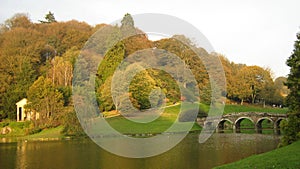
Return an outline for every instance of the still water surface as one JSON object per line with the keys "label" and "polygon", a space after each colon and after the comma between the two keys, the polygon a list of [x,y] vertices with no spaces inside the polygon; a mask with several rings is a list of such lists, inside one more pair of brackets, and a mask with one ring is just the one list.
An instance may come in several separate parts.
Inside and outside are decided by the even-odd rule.
{"label": "still water surface", "polygon": [[238,134],[230,133],[214,134],[209,140],[202,144],[198,144],[198,134],[193,133],[188,135],[181,143],[169,151],[160,155],[153,157],[141,159],[135,159],[120,157],[112,154],[100,148],[89,139],[50,141],[30,141],[26,142],[24,141],[5,143],[0,143],[0,169],[11,169],[16,168],[25,169],[102,169],[208,169],[223,164],[239,160],[253,154],[261,153],[275,149],[279,141],[279,137],[275,135],[249,134]]}

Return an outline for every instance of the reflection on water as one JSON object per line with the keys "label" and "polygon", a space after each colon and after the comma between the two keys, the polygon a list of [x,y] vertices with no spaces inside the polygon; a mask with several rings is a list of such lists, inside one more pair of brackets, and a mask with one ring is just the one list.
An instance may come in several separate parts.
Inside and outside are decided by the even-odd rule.
{"label": "reflection on water", "polygon": [[190,134],[179,144],[171,150],[158,156],[141,159],[133,159],[120,157],[105,151],[88,139],[78,140],[52,141],[40,142],[36,141],[30,142],[26,142],[22,141],[10,143],[0,143],[0,168],[10,169],[11,168],[28,168],[32,169],[49,168],[74,168],[78,168],[125,169],[158,169],[162,168],[167,169],[180,169],[185,168],[194,169],[209,168],[241,159],[253,154],[261,153],[275,149],[279,141],[279,137],[274,135],[248,134],[242,134],[224,133],[222,134],[215,134],[206,142],[202,144],[198,144],[198,134]]}

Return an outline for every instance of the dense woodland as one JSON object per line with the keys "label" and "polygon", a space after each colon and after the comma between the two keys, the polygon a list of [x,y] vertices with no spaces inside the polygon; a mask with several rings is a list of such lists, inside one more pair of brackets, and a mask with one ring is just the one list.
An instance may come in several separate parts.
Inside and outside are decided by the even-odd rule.
{"label": "dense woodland", "polygon": [[[1,24],[0,33],[0,119],[16,119],[16,108],[15,103],[24,98],[28,98],[29,102],[27,108],[40,114],[41,119],[34,121],[34,128],[45,128],[53,126],[64,125],[66,134],[77,134],[80,129],[78,121],[75,114],[71,97],[72,91],[73,67],[82,48],[91,35],[101,28],[109,25],[101,24],[94,26],[74,20],[63,22],[56,21],[53,13],[49,12],[39,23],[33,23],[26,14],[17,14]],[[227,99],[227,104],[242,104],[273,105],[285,105],[285,98],[290,92],[284,84],[288,80],[284,77],[274,78],[270,69],[257,66],[249,66],[232,62],[222,55],[217,53],[208,53],[203,49],[194,45],[192,41],[181,35],[174,35],[174,37],[153,41],[149,40],[146,34],[140,34],[119,42],[111,49],[106,52],[104,59],[98,69],[95,89],[99,105],[100,111],[110,111],[116,109],[116,105],[112,101],[110,87],[113,74],[119,63],[128,56],[142,49],[153,48],[164,49],[180,57],[195,76],[197,84],[190,84],[184,81],[184,86],[193,85],[198,85],[200,98],[195,98],[202,103],[210,103],[211,99],[209,78],[205,67],[195,52],[211,57],[217,57],[221,60],[225,74],[227,91],[220,91]],[[182,100],[177,84],[165,71],[153,69],[148,69],[137,74],[131,83],[129,93],[131,101],[136,108],[143,109],[151,108],[148,99],[151,89],[160,88],[165,93],[167,105]],[[134,22],[129,14],[125,14],[121,25],[111,25],[117,37],[126,29],[130,27],[137,31],[143,31],[134,27]],[[193,50],[188,47],[176,39],[180,39],[193,46]],[[104,43],[99,45],[106,45],[109,41]]]}

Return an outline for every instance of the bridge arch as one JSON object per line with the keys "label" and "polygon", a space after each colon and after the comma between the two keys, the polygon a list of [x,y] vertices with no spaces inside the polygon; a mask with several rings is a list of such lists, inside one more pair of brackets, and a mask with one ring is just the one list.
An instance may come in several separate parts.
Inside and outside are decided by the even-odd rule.
{"label": "bridge arch", "polygon": [[276,125],[273,127],[277,128],[280,128],[280,122],[284,120],[288,120],[287,119],[282,117],[283,118],[279,118],[275,121],[274,125]]}
{"label": "bridge arch", "polygon": [[263,118],[259,118],[256,123],[255,128],[256,126],[257,133],[262,133],[262,128],[263,130],[262,123],[265,119],[266,120],[272,123],[273,125],[274,123],[274,122],[271,118],[267,117],[261,117]]}
{"label": "bridge arch", "polygon": [[253,124],[254,129],[255,127],[255,123],[253,119],[249,117],[241,116],[243,117],[239,117],[236,121],[235,120],[234,127],[236,131],[236,133],[240,133],[240,125],[242,121],[246,119],[250,120]]}
{"label": "bridge arch", "polygon": [[281,134],[280,125],[281,121],[286,120],[288,119],[281,117],[277,119],[274,123],[274,132],[277,134]]}
{"label": "bridge arch", "polygon": [[223,129],[224,131],[225,127],[225,123],[228,122],[232,125],[235,123],[229,119],[225,118],[224,118],[220,120],[217,127],[218,131],[221,131],[221,133]]}

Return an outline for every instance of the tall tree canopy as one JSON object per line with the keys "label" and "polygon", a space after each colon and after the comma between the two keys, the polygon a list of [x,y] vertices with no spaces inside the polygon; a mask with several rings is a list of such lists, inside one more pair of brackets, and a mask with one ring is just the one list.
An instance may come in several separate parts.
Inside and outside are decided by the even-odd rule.
{"label": "tall tree canopy", "polygon": [[[41,75],[50,77],[54,85],[61,86],[70,86],[71,84],[73,64],[75,63],[75,59],[78,55],[80,50],[92,33],[92,27],[86,23],[80,22],[74,20],[66,22],[54,22],[54,17],[48,16],[47,18],[53,23],[49,24],[32,23],[27,14],[16,14],[11,18],[6,20],[0,27],[0,69],[0,104],[1,118],[8,118],[15,119],[16,115],[15,103],[21,99],[27,97],[26,92],[36,79]],[[52,15],[51,11],[48,15]]]}
{"label": "tall tree canopy", "polygon": [[290,72],[288,76],[286,85],[287,85],[290,90],[290,92],[287,98],[287,103],[289,107],[289,111],[288,115],[289,115],[287,123],[283,124],[284,134],[285,134],[281,142],[285,145],[289,144],[295,141],[300,139],[300,33],[297,34],[297,39],[294,44],[294,49],[292,54],[288,59],[286,63],[290,68]]}

